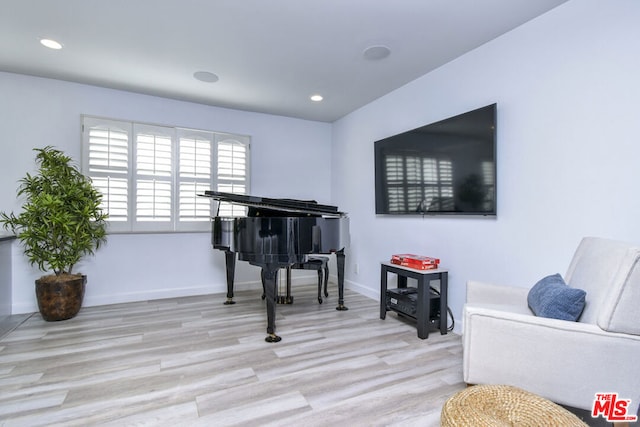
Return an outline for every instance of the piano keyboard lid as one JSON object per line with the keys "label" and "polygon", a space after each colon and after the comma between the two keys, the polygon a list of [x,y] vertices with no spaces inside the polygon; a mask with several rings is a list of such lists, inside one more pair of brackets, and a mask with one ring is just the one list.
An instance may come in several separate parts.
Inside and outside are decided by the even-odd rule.
{"label": "piano keyboard lid", "polygon": [[332,217],[343,217],[347,215],[343,212],[340,212],[336,206],[319,204],[314,201],[307,201],[292,199],[279,199],[237,194],[207,190],[204,195],[199,195],[205,197],[209,197],[215,200],[243,205],[258,208],[263,208],[285,212],[298,213],[327,216]]}

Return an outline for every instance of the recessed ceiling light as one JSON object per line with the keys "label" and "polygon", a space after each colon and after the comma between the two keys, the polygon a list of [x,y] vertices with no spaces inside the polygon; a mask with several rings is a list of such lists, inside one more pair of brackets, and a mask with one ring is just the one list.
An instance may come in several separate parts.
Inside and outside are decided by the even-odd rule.
{"label": "recessed ceiling light", "polygon": [[363,51],[363,55],[365,59],[370,60],[380,60],[385,58],[389,56],[391,52],[390,48],[386,46],[382,45],[375,45],[367,48]]}
{"label": "recessed ceiling light", "polygon": [[203,82],[212,83],[216,82],[220,79],[219,78],[216,74],[206,71],[198,71],[193,74],[194,78],[198,80]]}
{"label": "recessed ceiling light", "polygon": [[318,102],[322,101],[323,100],[323,96],[318,94],[315,94],[310,96],[311,101]]}
{"label": "recessed ceiling light", "polygon": [[44,38],[40,40],[40,43],[44,46],[51,49],[57,50],[62,49],[62,44],[54,40]]}

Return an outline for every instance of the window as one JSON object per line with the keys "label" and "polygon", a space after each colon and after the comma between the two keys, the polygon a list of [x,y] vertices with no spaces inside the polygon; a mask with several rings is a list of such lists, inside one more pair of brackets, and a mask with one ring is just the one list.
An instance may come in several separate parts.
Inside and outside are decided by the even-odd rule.
{"label": "window", "polygon": [[86,116],[82,116],[83,140],[83,172],[93,179],[94,185],[103,193],[103,207],[109,214],[110,232],[139,232],[208,231],[210,227],[209,223],[211,215],[240,216],[246,215],[246,208],[225,203],[219,203],[198,195],[209,189],[240,194],[249,194],[249,158],[250,138],[245,136],[214,132],[112,120]]}

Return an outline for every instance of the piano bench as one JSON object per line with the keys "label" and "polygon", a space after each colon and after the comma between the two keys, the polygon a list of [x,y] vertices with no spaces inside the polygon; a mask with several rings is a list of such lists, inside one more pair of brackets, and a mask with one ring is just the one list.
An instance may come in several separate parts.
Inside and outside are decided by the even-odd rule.
{"label": "piano bench", "polygon": [[[329,269],[328,264],[329,258],[321,256],[310,256],[306,262],[293,264],[290,268],[293,269],[317,270],[318,276],[318,301],[321,305],[323,301],[322,296],[322,288],[324,285],[324,296],[328,298],[328,287]],[[290,280],[290,275],[287,275],[287,279]],[[290,286],[290,282],[286,285]]]}

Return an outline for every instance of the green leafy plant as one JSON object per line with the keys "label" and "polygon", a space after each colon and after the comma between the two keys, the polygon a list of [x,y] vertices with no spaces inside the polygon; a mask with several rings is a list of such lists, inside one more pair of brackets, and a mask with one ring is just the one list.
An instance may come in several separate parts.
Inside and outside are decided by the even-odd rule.
{"label": "green leafy plant", "polygon": [[64,274],[72,274],[73,267],[83,256],[93,254],[106,240],[106,214],[100,208],[102,195],[93,185],[90,179],[82,174],[69,156],[50,146],[34,149],[38,166],[37,175],[28,174],[20,180],[17,195],[26,199],[19,214],[0,212],[0,222],[6,230],[11,230],[23,245],[25,254],[31,265],[36,265],[43,272],[52,271],[58,276]]}

